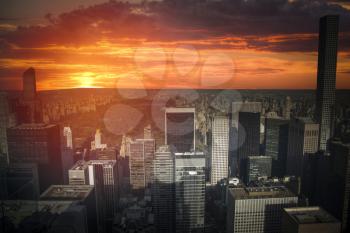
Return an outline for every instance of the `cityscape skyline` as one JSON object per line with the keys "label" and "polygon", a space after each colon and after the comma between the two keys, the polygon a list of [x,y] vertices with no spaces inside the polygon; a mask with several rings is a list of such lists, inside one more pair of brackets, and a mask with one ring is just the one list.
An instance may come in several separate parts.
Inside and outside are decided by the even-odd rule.
{"label": "cityscape skyline", "polygon": [[[68,11],[60,15],[48,14],[44,17],[50,23],[33,26],[34,21],[27,20],[28,25],[12,28],[16,23],[10,19],[23,9],[13,1],[13,12],[8,12],[0,20],[0,53],[0,75],[0,84],[17,86],[12,77],[16,77],[22,84],[20,91],[0,91],[0,233],[207,233],[348,233],[350,228],[350,92],[350,80],[350,47],[342,45],[350,36],[350,4],[343,0],[167,0],[153,2],[89,0],[86,7],[63,1],[53,12]],[[35,0],[24,16],[49,9],[43,0]],[[292,88],[308,85],[305,77],[312,74],[317,81],[316,90]],[[254,90],[234,88],[237,83],[242,86],[255,84]],[[56,90],[43,91],[51,85]],[[318,51],[313,50],[317,37]],[[266,85],[277,88],[265,90]],[[106,88],[112,81],[114,88]],[[280,89],[284,84],[291,89]],[[31,8],[40,5],[46,9]],[[59,76],[50,76],[51,71]]]}

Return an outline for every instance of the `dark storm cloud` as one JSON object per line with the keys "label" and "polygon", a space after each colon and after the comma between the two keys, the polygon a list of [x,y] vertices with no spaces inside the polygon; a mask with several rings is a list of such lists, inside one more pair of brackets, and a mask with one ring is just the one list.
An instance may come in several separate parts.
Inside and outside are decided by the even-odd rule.
{"label": "dark storm cloud", "polygon": [[[76,10],[55,17],[49,13],[46,17],[50,25],[44,26],[18,27],[16,31],[7,33],[2,36],[8,43],[23,47],[45,46],[54,44],[63,45],[81,45],[95,43],[103,38],[117,41],[121,38],[144,39],[151,41],[173,41],[204,40],[210,38],[235,37],[245,39],[246,47],[273,51],[315,51],[317,47],[318,19],[322,16],[328,14],[339,14],[341,18],[340,32],[342,32],[340,45],[342,50],[349,50],[350,30],[350,11],[336,4],[332,4],[324,0],[241,0],[213,2],[199,2],[195,0],[184,0],[180,1],[171,1],[136,4],[110,2]],[[208,48],[215,47],[240,48],[231,43],[224,43],[220,45],[207,43],[199,46]],[[288,35],[283,40],[273,39],[277,35]]]}

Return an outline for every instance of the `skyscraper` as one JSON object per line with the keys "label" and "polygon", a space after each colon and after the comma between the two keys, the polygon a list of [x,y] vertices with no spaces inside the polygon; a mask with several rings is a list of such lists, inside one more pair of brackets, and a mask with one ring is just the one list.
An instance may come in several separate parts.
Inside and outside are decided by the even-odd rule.
{"label": "skyscraper", "polygon": [[62,184],[63,180],[63,170],[61,152],[61,143],[60,130],[58,125],[48,124],[22,124],[17,126],[8,128],[7,133],[9,159],[10,163],[36,163],[38,167],[40,190],[42,192],[52,184]]}
{"label": "skyscraper", "polygon": [[340,16],[334,15],[323,16],[320,20],[319,33],[318,64],[317,85],[316,108],[315,118],[319,124],[319,149],[325,151],[327,150],[327,144],[333,133],[333,125],[335,109],[336,74],[337,64],[338,36],[339,18]]}
{"label": "skyscraper", "polygon": [[152,181],[152,166],[154,157],[155,149],[155,139],[137,139],[129,144],[130,150],[129,148],[130,156],[129,162],[130,172],[130,182],[132,189],[142,191],[150,185]]}
{"label": "skyscraper", "polygon": [[186,153],[175,153],[175,192],[176,214],[176,232],[181,233],[204,232],[205,208],[205,160],[204,153],[196,152]]}
{"label": "skyscraper", "polygon": [[43,118],[42,115],[42,110],[41,103],[37,96],[36,87],[36,76],[34,68],[29,68],[24,72],[22,77],[23,85],[23,90],[19,108],[21,109],[21,114],[17,117],[19,117],[19,123],[42,123]]}
{"label": "skyscraper", "polygon": [[112,232],[112,226],[117,207],[119,195],[118,186],[117,168],[115,160],[91,160],[87,162],[88,167],[89,179],[89,184],[95,186],[95,190],[97,203],[97,208],[99,219],[100,217],[99,225],[105,223],[102,229],[105,228],[107,232]]}
{"label": "skyscraper", "polygon": [[245,182],[248,183],[252,181],[257,180],[260,178],[266,178],[264,179],[271,177],[271,174],[272,160],[271,156],[249,156],[247,159],[247,165],[245,177]]}
{"label": "skyscraper", "polygon": [[237,155],[238,163],[238,169],[240,176],[244,176],[245,172],[246,165],[246,161],[247,157],[260,155],[260,112],[239,112],[238,140],[238,151]]}
{"label": "skyscraper", "polygon": [[291,99],[288,95],[285,100],[285,101],[284,105],[285,104],[283,108],[283,118],[288,120],[288,118],[289,120],[291,115],[292,101]]}
{"label": "skyscraper", "polygon": [[69,183],[71,185],[88,185],[89,183],[89,173],[88,164],[85,162],[81,160],[79,161],[77,161],[75,165],[68,171]]}
{"label": "skyscraper", "polygon": [[288,141],[287,164],[287,175],[291,175],[301,177],[302,173],[304,157],[307,154],[313,154],[317,152],[318,150],[319,125],[313,121],[309,118],[295,118],[291,120],[289,131]]}
{"label": "skyscraper", "polygon": [[152,190],[153,206],[155,217],[155,222],[156,232],[162,233],[164,232],[175,233],[175,195],[174,162],[174,155],[170,150],[168,146],[162,146],[158,148],[155,154],[154,166],[154,181],[152,185]]}
{"label": "skyscraper", "polygon": [[226,233],[244,233],[248,232],[261,233],[279,233],[281,230],[281,220],[283,208],[297,206],[298,202],[298,197],[291,192],[284,186],[281,185],[275,186],[261,184],[260,186],[248,187],[241,185],[229,189],[227,210]]}
{"label": "skyscraper", "polygon": [[212,128],[211,151],[211,184],[216,185],[220,181],[228,177],[228,173],[229,139],[229,120],[227,116],[215,116],[212,123]]}
{"label": "skyscraper", "polygon": [[63,130],[63,135],[66,140],[65,141],[65,145],[63,145],[67,148],[73,149],[73,142],[72,135],[72,131],[70,127],[64,127]]}
{"label": "skyscraper", "polygon": [[165,144],[170,146],[174,150],[178,152],[187,152],[191,151],[195,149],[195,108],[166,108],[165,113]]}
{"label": "skyscraper", "polygon": [[284,177],[286,170],[286,163],[288,147],[289,122],[289,120],[281,118],[266,118],[265,123],[265,156],[272,156],[272,176],[279,177]]}

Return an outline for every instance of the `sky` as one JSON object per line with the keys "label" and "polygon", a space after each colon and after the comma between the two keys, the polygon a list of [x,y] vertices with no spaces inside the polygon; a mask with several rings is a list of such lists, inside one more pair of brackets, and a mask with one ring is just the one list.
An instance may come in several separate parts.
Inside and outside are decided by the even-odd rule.
{"label": "sky", "polygon": [[141,1],[71,0],[50,1],[44,0],[0,0],[0,90],[18,90],[22,88],[21,75],[28,67],[35,67],[37,75],[37,86],[39,90],[47,90],[91,87],[124,88],[176,88],[209,89],[219,88],[230,89],[312,89],[316,88],[317,66],[318,30],[319,18],[327,14],[340,14],[340,24],[337,85],[338,89],[350,89],[350,0],[239,0],[207,1],[191,0]]}

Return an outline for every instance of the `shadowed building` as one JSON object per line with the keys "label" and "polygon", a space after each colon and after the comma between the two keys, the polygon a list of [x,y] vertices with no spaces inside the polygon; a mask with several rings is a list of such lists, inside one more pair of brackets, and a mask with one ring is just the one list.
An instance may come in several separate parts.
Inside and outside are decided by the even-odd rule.
{"label": "shadowed building", "polygon": [[179,152],[187,152],[191,151],[195,149],[195,108],[166,108],[165,113],[165,144],[170,146],[174,151]]}
{"label": "shadowed building", "polygon": [[327,144],[329,140],[333,135],[333,125],[335,110],[335,101],[336,79],[337,62],[338,42],[339,16],[335,15],[329,15],[321,18],[319,28],[319,37],[318,60],[317,88],[316,105],[316,112],[315,117],[319,125],[319,149],[325,151],[327,150]]}
{"label": "shadowed building", "polygon": [[282,223],[282,233],[341,233],[341,225],[340,221],[321,208],[322,207],[302,207],[286,208],[283,210]]}

